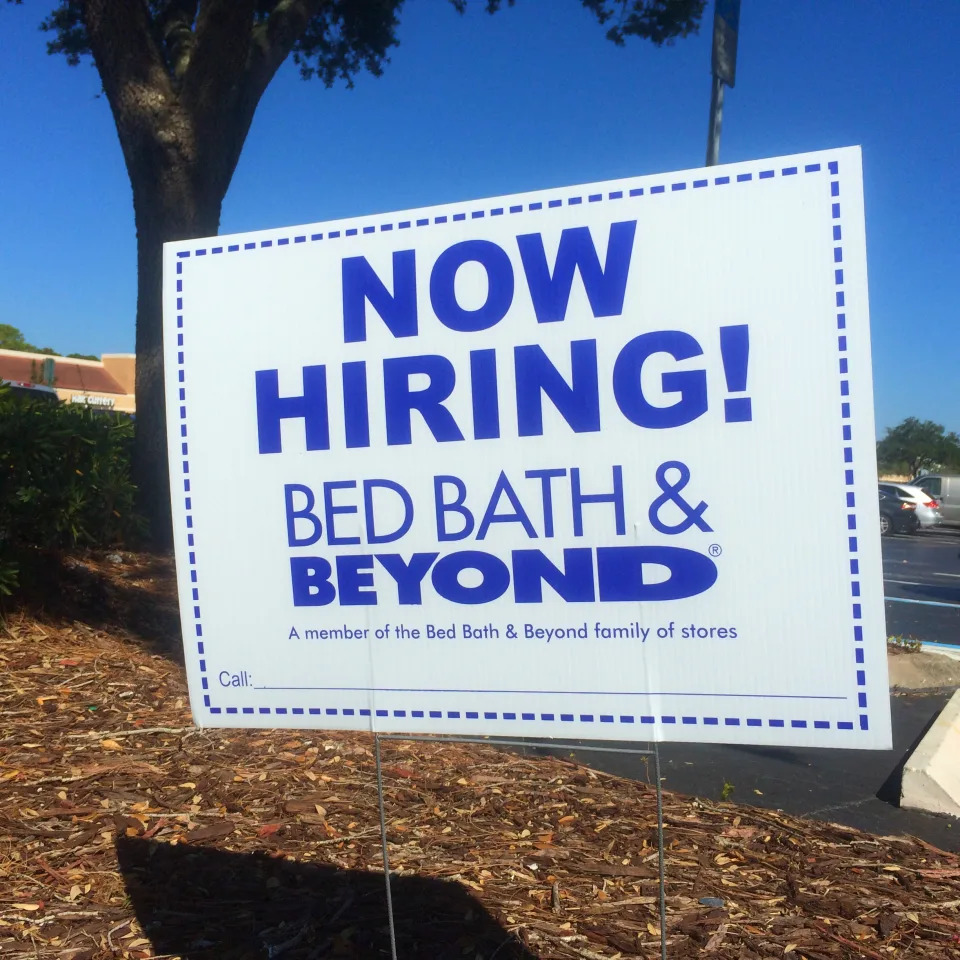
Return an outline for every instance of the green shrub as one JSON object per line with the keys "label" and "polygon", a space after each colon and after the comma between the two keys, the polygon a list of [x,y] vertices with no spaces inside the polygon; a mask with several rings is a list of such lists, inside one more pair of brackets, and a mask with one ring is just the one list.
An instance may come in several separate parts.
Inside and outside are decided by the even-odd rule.
{"label": "green shrub", "polygon": [[897,635],[887,637],[888,647],[912,653],[921,652],[923,648],[922,641],[916,637],[910,636]]}
{"label": "green shrub", "polygon": [[135,488],[131,478],[130,462],[134,425],[131,419],[119,414],[97,412],[84,406],[28,402],[0,389],[0,593],[9,593],[16,576],[14,567],[17,554],[28,548],[53,549],[117,545],[128,542],[142,530],[142,522],[134,511]]}

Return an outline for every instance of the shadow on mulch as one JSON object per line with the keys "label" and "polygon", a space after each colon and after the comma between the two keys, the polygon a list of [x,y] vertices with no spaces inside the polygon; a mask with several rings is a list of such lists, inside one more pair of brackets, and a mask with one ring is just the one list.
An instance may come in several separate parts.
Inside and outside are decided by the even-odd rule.
{"label": "shadow on mulch", "polygon": [[[187,960],[261,960],[265,956],[296,960],[337,956],[354,960],[390,957],[390,949],[384,882],[382,873],[345,870],[326,865],[298,863],[261,854],[241,854],[188,845],[172,845],[144,839],[120,837],[116,842],[119,864],[137,918],[157,954],[178,956]],[[395,877],[392,885],[398,956],[403,959],[460,960],[464,957],[503,960],[536,960],[516,938],[502,928],[476,899],[458,883],[414,877]]]}
{"label": "shadow on mulch", "polygon": [[182,664],[183,656],[173,556],[104,551],[66,556],[51,552],[36,551],[18,556],[20,584],[15,597],[6,604],[7,612],[18,611],[43,622],[80,621],[90,627],[126,636],[140,645],[145,652],[159,655]]}

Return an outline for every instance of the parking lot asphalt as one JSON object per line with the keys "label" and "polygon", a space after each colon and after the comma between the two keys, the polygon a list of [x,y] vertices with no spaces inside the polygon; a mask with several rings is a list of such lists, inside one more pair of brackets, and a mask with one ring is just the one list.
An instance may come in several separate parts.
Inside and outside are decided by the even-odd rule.
{"label": "parking lot asphalt", "polygon": [[960,647],[960,528],[937,528],[910,536],[883,537],[882,544],[885,604],[888,636],[912,637],[927,642]]}
{"label": "parking lot asphalt", "polygon": [[[664,742],[659,748],[663,789],[718,801],[726,794],[731,802],[784,811],[802,818],[837,822],[878,835],[914,835],[945,850],[960,851],[960,820],[898,807],[902,766],[948,699],[946,692],[891,697],[893,748],[887,751],[785,748]],[[655,782],[653,757],[591,751],[589,743],[582,741],[562,747],[523,748],[529,752],[568,758],[606,772],[649,783]],[[603,743],[604,747],[642,748],[649,745],[638,743]]]}
{"label": "parking lot asphalt", "polygon": [[[730,801],[789,812],[800,817],[838,822],[879,835],[912,834],[946,850],[960,851],[960,820],[899,808],[901,768],[949,698],[947,691],[934,691],[891,696],[893,747],[888,751],[805,749],[682,743],[667,743],[659,745],[663,789],[719,801],[726,791]],[[888,636],[901,636],[960,648],[960,529],[943,528],[911,535],[882,538],[882,548]],[[580,741],[562,747],[525,749],[574,759],[589,766],[632,779],[654,782],[652,757],[591,751],[589,742]],[[641,747],[645,744],[603,743],[604,747]]]}

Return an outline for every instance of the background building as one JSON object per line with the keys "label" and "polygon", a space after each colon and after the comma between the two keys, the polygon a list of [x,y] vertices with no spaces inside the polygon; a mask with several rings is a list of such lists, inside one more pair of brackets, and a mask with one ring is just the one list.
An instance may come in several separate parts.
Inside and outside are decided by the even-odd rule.
{"label": "background building", "polygon": [[[81,404],[135,414],[135,354],[104,354],[100,361],[79,359],[0,349],[0,380],[27,383],[47,383],[54,388],[61,402]],[[52,360],[52,382],[47,376]]]}

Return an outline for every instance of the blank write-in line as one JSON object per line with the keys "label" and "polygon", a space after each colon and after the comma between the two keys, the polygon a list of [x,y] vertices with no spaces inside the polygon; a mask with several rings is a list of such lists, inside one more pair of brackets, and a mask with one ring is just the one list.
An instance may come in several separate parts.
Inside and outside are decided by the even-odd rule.
{"label": "blank write-in line", "polygon": [[396,693],[459,694],[493,694],[607,696],[676,696],[732,698],[820,700],[847,700],[847,696],[793,695],[780,695],[745,693],[711,693],[663,691],[580,691],[558,690],[514,690],[492,689],[433,689],[411,688],[286,686],[285,686],[255,686],[251,689],[266,691],[362,692]]}

